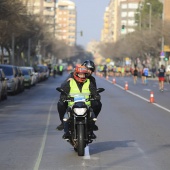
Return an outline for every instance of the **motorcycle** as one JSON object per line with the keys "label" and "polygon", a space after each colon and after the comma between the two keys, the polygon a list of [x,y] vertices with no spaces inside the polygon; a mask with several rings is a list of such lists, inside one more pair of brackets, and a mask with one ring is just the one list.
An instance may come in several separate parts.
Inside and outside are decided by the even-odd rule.
{"label": "motorcycle", "polygon": [[[94,99],[90,94],[88,98],[86,98],[87,94],[79,93],[81,94],[75,94],[71,96],[68,95],[63,89],[58,87],[56,90],[66,95],[67,97],[68,98],[64,101],[67,102],[73,102],[73,103],[70,107],[69,105],[67,111],[65,114],[63,119],[64,123],[65,126],[69,126],[66,128],[68,128],[70,135],[68,139],[66,139],[74,148],[74,149],[78,154],[78,156],[84,156],[85,150],[85,148],[88,144],[93,142],[92,135],[91,135],[95,121],[97,120],[92,109],[89,105],[86,104],[86,102],[94,100]],[[106,89],[102,88],[98,88],[97,91],[99,93],[103,92]]]}

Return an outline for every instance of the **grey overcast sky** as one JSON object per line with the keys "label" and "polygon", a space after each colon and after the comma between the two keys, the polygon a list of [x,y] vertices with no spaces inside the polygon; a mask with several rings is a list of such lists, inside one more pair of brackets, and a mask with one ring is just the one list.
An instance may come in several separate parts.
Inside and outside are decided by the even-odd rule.
{"label": "grey overcast sky", "polygon": [[95,40],[100,41],[101,31],[103,27],[103,19],[105,10],[108,5],[110,1],[111,0],[73,0],[71,1],[75,2],[77,10],[77,32],[83,31],[83,35],[82,38],[78,32],[77,37],[77,45],[80,45],[86,48],[87,45],[90,41]]}

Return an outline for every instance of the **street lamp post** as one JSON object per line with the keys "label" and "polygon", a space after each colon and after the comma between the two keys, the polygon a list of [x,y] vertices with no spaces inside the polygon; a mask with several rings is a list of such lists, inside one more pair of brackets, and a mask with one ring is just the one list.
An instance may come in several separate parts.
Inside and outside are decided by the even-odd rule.
{"label": "street lamp post", "polygon": [[149,3],[145,3],[150,7],[149,10],[149,28],[151,32],[151,23],[152,23],[151,19],[152,15],[152,4],[148,2]]}

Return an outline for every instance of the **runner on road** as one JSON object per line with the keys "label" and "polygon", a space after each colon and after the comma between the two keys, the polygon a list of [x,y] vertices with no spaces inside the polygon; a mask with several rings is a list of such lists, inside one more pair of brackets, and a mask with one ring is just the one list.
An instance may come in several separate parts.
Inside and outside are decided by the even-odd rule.
{"label": "runner on road", "polygon": [[165,71],[166,73],[164,65],[161,65],[161,68],[158,69],[158,73],[159,85],[159,90],[163,92],[164,90],[164,85],[165,75]]}

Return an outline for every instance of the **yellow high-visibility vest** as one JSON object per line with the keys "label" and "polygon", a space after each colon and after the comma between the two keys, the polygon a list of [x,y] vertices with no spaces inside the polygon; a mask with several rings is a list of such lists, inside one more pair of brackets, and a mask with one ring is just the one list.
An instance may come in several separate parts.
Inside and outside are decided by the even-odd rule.
{"label": "yellow high-visibility vest", "polygon": [[[75,95],[76,94],[85,94],[85,97],[86,99],[89,98],[90,90],[89,89],[90,81],[88,78],[86,81],[83,85],[81,93],[80,91],[75,80],[73,79],[71,79],[70,82],[70,93],[69,94],[71,97]],[[73,104],[74,102],[68,102],[68,106],[74,105]],[[90,105],[92,103],[89,101],[84,103],[88,104],[86,105]]]}

